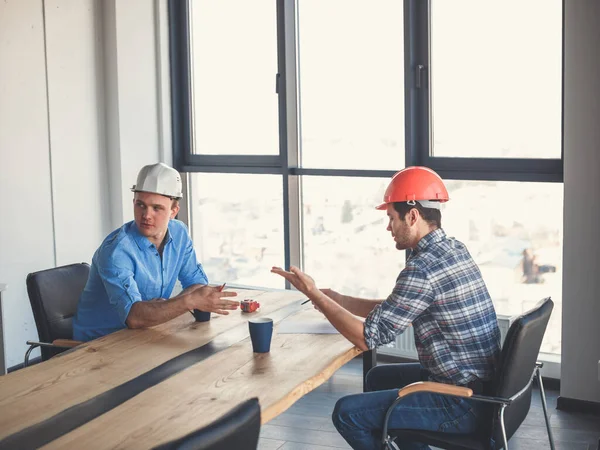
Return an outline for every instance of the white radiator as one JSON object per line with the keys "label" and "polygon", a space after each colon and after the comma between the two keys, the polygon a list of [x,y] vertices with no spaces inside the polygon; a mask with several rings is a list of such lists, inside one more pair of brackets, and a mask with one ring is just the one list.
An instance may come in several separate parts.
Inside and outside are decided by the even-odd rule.
{"label": "white radiator", "polygon": [[[417,359],[417,353],[414,340],[414,336],[412,328],[409,328],[406,332],[398,336],[395,342],[382,346],[377,349],[378,354],[393,356],[410,359]],[[510,316],[498,316],[498,323],[501,335],[501,346],[503,343],[510,325]]]}

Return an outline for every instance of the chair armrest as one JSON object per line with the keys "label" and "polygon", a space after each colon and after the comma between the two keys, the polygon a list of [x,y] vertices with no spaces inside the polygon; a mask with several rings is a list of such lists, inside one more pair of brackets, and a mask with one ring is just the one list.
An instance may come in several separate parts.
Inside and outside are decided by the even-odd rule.
{"label": "chair armrest", "polygon": [[56,346],[52,343],[43,342],[37,341],[28,341],[30,340],[26,341],[26,344],[32,346],[33,348],[38,347],[49,347],[51,348]]}
{"label": "chair armrest", "polygon": [[398,397],[401,398],[419,392],[428,392],[461,397],[471,397],[473,393],[472,389],[464,387],[434,382],[416,382],[411,384],[410,384],[399,390]]}
{"label": "chair armrest", "polygon": [[465,397],[470,398],[474,395],[472,389],[463,387],[434,382],[416,382],[406,386],[398,391],[398,396],[387,410],[383,426],[383,437],[382,442],[383,448],[388,449],[397,448],[397,445],[393,442],[393,438],[388,435],[388,426],[390,417],[395,407],[402,401],[404,397],[421,392],[426,392],[459,397]]}
{"label": "chair armrest", "polygon": [[52,344],[57,347],[72,348],[80,345],[84,343],[85,342],[66,339],[55,339]]}
{"label": "chair armrest", "polygon": [[66,339],[57,339],[50,343],[34,341],[26,341],[26,344],[34,347],[60,348],[72,348],[77,346],[84,343],[83,342]]}
{"label": "chair armrest", "polygon": [[38,347],[53,348],[74,348],[83,343],[83,342],[66,339],[57,339],[50,343],[34,341],[26,341],[26,343],[29,347],[25,355],[23,366],[28,368],[29,364],[29,358],[31,353],[34,349]]}

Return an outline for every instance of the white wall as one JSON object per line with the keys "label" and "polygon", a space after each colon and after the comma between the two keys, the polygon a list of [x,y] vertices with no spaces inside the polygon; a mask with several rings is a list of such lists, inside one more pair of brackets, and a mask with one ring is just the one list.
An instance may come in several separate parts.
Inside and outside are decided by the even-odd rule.
{"label": "white wall", "polygon": [[108,232],[132,218],[131,188],[140,166],[161,160],[170,163],[169,109],[163,110],[161,104],[168,101],[168,61],[165,54],[166,38],[166,0],[6,0],[0,3],[0,211],[0,283],[8,283],[5,299],[5,326],[8,367],[22,362],[27,339],[38,339],[25,287],[25,276],[31,272],[74,262],[90,261],[94,251]]}
{"label": "white wall", "polygon": [[[164,48],[167,42],[168,29],[166,0],[106,0],[102,2],[105,39],[105,73],[107,84],[107,141],[109,172],[119,180],[111,188],[111,208],[115,226],[132,219],[132,197],[130,189],[135,183],[136,177],[141,166],[158,161],[171,162],[169,100],[163,94],[169,91],[169,78],[164,78],[169,62]],[[167,106],[166,110],[162,108],[164,102]]]}
{"label": "white wall", "polygon": [[8,368],[21,360],[25,350],[24,340],[37,337],[25,287],[26,273],[54,266],[55,260],[53,214],[51,182],[44,34],[42,5],[40,1],[9,0],[0,4],[0,102],[0,279],[9,286],[3,297],[5,304],[5,330]]}
{"label": "white wall", "polygon": [[110,223],[108,200],[105,194],[107,177],[104,132],[104,86],[102,72],[102,37],[98,22],[97,3],[93,0],[46,0],[45,5],[46,39],[46,68],[48,76],[49,133],[53,205],[55,224],[54,237],[57,265],[90,260],[95,249],[107,231]]}
{"label": "white wall", "polygon": [[600,192],[600,3],[596,0],[565,1],[565,89],[564,136],[565,189],[564,200],[563,309],[561,384],[561,397],[600,402],[600,388],[598,362],[600,354],[600,212],[598,196]]}

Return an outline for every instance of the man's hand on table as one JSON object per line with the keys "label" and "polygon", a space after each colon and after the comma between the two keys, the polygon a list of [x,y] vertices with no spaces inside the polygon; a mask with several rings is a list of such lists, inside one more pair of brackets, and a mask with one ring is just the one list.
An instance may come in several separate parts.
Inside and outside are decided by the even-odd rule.
{"label": "man's hand on table", "polygon": [[200,286],[185,293],[186,300],[186,304],[189,310],[196,309],[203,311],[218,313],[216,314],[228,315],[230,310],[236,310],[239,306],[239,301],[228,300],[227,297],[233,297],[237,296],[237,292],[227,291],[220,291],[220,286],[215,287],[211,286]]}

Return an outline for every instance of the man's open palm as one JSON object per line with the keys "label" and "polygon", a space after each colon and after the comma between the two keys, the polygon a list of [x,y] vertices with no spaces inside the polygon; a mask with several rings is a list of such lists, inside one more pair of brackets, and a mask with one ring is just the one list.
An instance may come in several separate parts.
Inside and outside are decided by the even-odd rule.
{"label": "man's open palm", "polygon": [[298,268],[294,266],[290,266],[290,271],[286,271],[278,267],[272,267],[271,272],[275,273],[280,275],[290,282],[294,287],[309,297],[317,291],[317,289],[313,278],[303,272]]}

